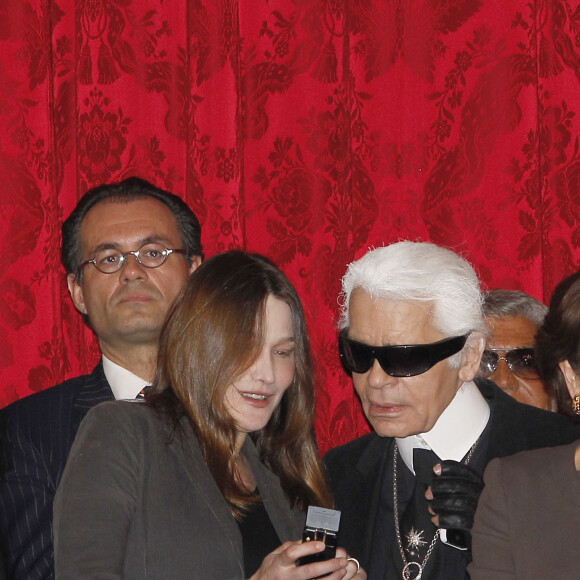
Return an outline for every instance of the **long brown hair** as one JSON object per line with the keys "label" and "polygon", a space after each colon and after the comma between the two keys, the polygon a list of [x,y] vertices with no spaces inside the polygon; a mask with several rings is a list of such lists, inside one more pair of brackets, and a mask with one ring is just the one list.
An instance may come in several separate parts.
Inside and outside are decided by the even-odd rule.
{"label": "long brown hair", "polygon": [[187,416],[200,444],[207,465],[224,497],[230,504],[234,516],[239,517],[252,500],[238,482],[235,466],[236,426],[225,405],[225,391],[256,360],[262,344],[262,331],[266,300],[271,295],[287,303],[291,310],[295,336],[295,377],[265,428],[251,435],[264,464],[280,478],[282,486],[291,503],[304,509],[311,504],[331,506],[331,496],[323,474],[314,437],[313,421],[315,401],[311,355],[303,309],[295,289],[279,268],[262,256],[239,251],[231,251],[210,258],[193,273],[173,308],[161,334],[157,376],[148,396],[151,405],[170,414],[176,424],[183,415]]}

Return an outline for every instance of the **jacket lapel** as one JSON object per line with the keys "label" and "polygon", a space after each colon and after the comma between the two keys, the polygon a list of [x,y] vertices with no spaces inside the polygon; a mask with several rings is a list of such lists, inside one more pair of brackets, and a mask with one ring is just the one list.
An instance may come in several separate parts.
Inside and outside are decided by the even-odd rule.
{"label": "jacket lapel", "polygon": [[[576,517],[580,514],[580,477],[575,466],[575,454],[576,448],[580,445],[580,441],[575,441],[573,444],[557,446],[550,449],[550,453],[545,455],[546,462],[545,469],[550,479],[550,489],[558,490],[558,494],[560,494],[562,505],[569,504],[569,514],[577,514]],[[568,482],[564,486],[560,485],[562,481]]]}
{"label": "jacket lapel", "polygon": [[211,474],[205,462],[201,449],[187,418],[182,418],[179,425],[179,431],[175,433],[170,425],[166,424],[169,437],[169,449],[176,454],[199,498],[206,503],[213,514],[221,530],[222,540],[235,556],[240,568],[240,576],[243,577],[244,571],[243,548],[240,530],[229,508]]}
{"label": "jacket lapel", "polygon": [[102,361],[94,368],[91,374],[86,376],[86,381],[78,393],[72,405],[71,414],[70,427],[74,437],[83,418],[90,409],[100,403],[107,401],[114,400],[114,396],[111,388],[109,385],[104,373]]}
{"label": "jacket lapel", "polygon": [[85,414],[91,408],[102,402],[113,400],[114,396],[112,391],[105,376],[102,363],[102,360],[94,369],[90,375],[87,375],[87,381],[78,394],[74,402],[73,407],[80,410],[84,410]]}
{"label": "jacket lapel", "polygon": [[[169,447],[177,456],[198,496],[204,501],[212,512],[222,531],[222,537],[226,540],[239,563],[241,575],[243,576],[244,565],[241,533],[228,505],[208,469],[198,442],[187,420],[183,418],[180,423],[180,432],[171,438]],[[243,452],[251,467],[266,509],[273,525],[281,541],[300,539],[304,518],[296,509],[294,515],[289,516],[290,506],[277,477],[268,470],[261,462],[253,442],[248,436],[243,448]]]}
{"label": "jacket lapel", "polygon": [[498,388],[494,388],[493,383],[479,378],[476,383],[482,394],[490,406],[490,437],[486,455],[485,466],[493,458],[510,455],[527,448],[525,435],[527,431],[526,426],[521,424],[522,419],[517,407],[518,403],[508,395],[504,393]]}
{"label": "jacket lapel", "polygon": [[374,538],[375,520],[380,510],[381,494],[386,464],[389,460],[394,444],[394,439],[380,437],[373,432],[371,440],[362,453],[353,470],[351,488],[356,491],[351,498],[356,504],[351,505],[345,514],[346,518],[341,523],[341,537],[345,536],[345,545],[349,546],[353,552],[361,555],[361,564],[368,565]]}
{"label": "jacket lapel", "polygon": [[[374,446],[368,448],[366,453],[361,457],[358,468],[368,474],[372,474],[370,493],[369,509],[367,519],[368,524],[365,530],[365,537],[363,549],[363,557],[365,562],[370,562],[370,555],[374,539],[375,517],[379,510],[383,485],[383,475],[385,472],[385,467],[391,455],[394,444],[394,439],[390,438],[381,438],[377,436]],[[374,456],[374,463],[369,462]]]}
{"label": "jacket lapel", "polygon": [[290,515],[290,504],[280,485],[279,478],[267,469],[261,462],[256,448],[251,438],[247,437],[243,448],[243,452],[256,478],[258,488],[266,510],[281,542],[300,539],[302,535],[302,529],[304,525],[305,516],[296,509],[292,510],[292,515]]}

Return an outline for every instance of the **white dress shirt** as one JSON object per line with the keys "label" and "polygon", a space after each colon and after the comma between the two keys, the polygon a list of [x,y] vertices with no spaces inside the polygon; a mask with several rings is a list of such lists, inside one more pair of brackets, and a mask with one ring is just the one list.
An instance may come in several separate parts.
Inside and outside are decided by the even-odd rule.
{"label": "white dress shirt", "polygon": [[450,460],[461,461],[480,436],[489,420],[490,414],[489,406],[474,382],[465,382],[460,388],[451,402],[441,415],[431,430],[427,432],[402,438],[395,438],[402,458],[410,470],[414,473],[413,464],[413,449],[417,447],[432,450],[441,460]]}
{"label": "white dress shirt", "polygon": [[145,386],[149,386],[150,382],[145,380],[126,369],[115,363],[103,355],[102,358],[104,373],[107,380],[112,390],[116,400],[127,400],[134,399]]}

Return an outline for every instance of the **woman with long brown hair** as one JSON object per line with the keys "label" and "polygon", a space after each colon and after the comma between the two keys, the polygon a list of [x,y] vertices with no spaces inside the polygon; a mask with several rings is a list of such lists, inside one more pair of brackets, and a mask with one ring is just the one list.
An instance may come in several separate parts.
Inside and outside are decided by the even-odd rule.
{"label": "woman with long brown hair", "polygon": [[322,542],[299,542],[307,505],[330,507],[332,502],[322,471],[313,435],[314,393],[312,366],[303,311],[295,290],[282,271],[262,256],[234,251],[212,257],[194,272],[170,314],[161,336],[157,376],[143,403],[116,402],[99,405],[86,416],[72,450],[55,502],[55,557],[57,578],[78,580],[86,578],[233,579],[306,579],[328,574],[330,580],[367,577],[340,548],[334,559],[297,566],[298,559],[323,551]]}

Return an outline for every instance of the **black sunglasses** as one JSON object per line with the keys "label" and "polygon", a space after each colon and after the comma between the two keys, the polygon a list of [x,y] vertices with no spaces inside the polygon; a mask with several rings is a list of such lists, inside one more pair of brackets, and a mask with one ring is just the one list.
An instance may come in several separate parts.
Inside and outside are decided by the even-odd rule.
{"label": "black sunglasses", "polygon": [[418,375],[427,371],[439,362],[459,352],[464,346],[469,334],[448,338],[429,344],[381,346],[371,346],[348,338],[344,330],[339,336],[339,345],[340,355],[344,366],[347,371],[357,373],[365,373],[370,370],[376,358],[384,372],[394,377],[408,377]]}
{"label": "black sunglasses", "polygon": [[[528,379],[535,379],[539,377],[533,348],[498,349],[485,349],[481,361],[479,372],[479,376],[486,378],[492,375],[497,369],[500,360],[504,360],[512,372],[521,378]],[[506,354],[500,356],[497,352],[502,352]]]}

